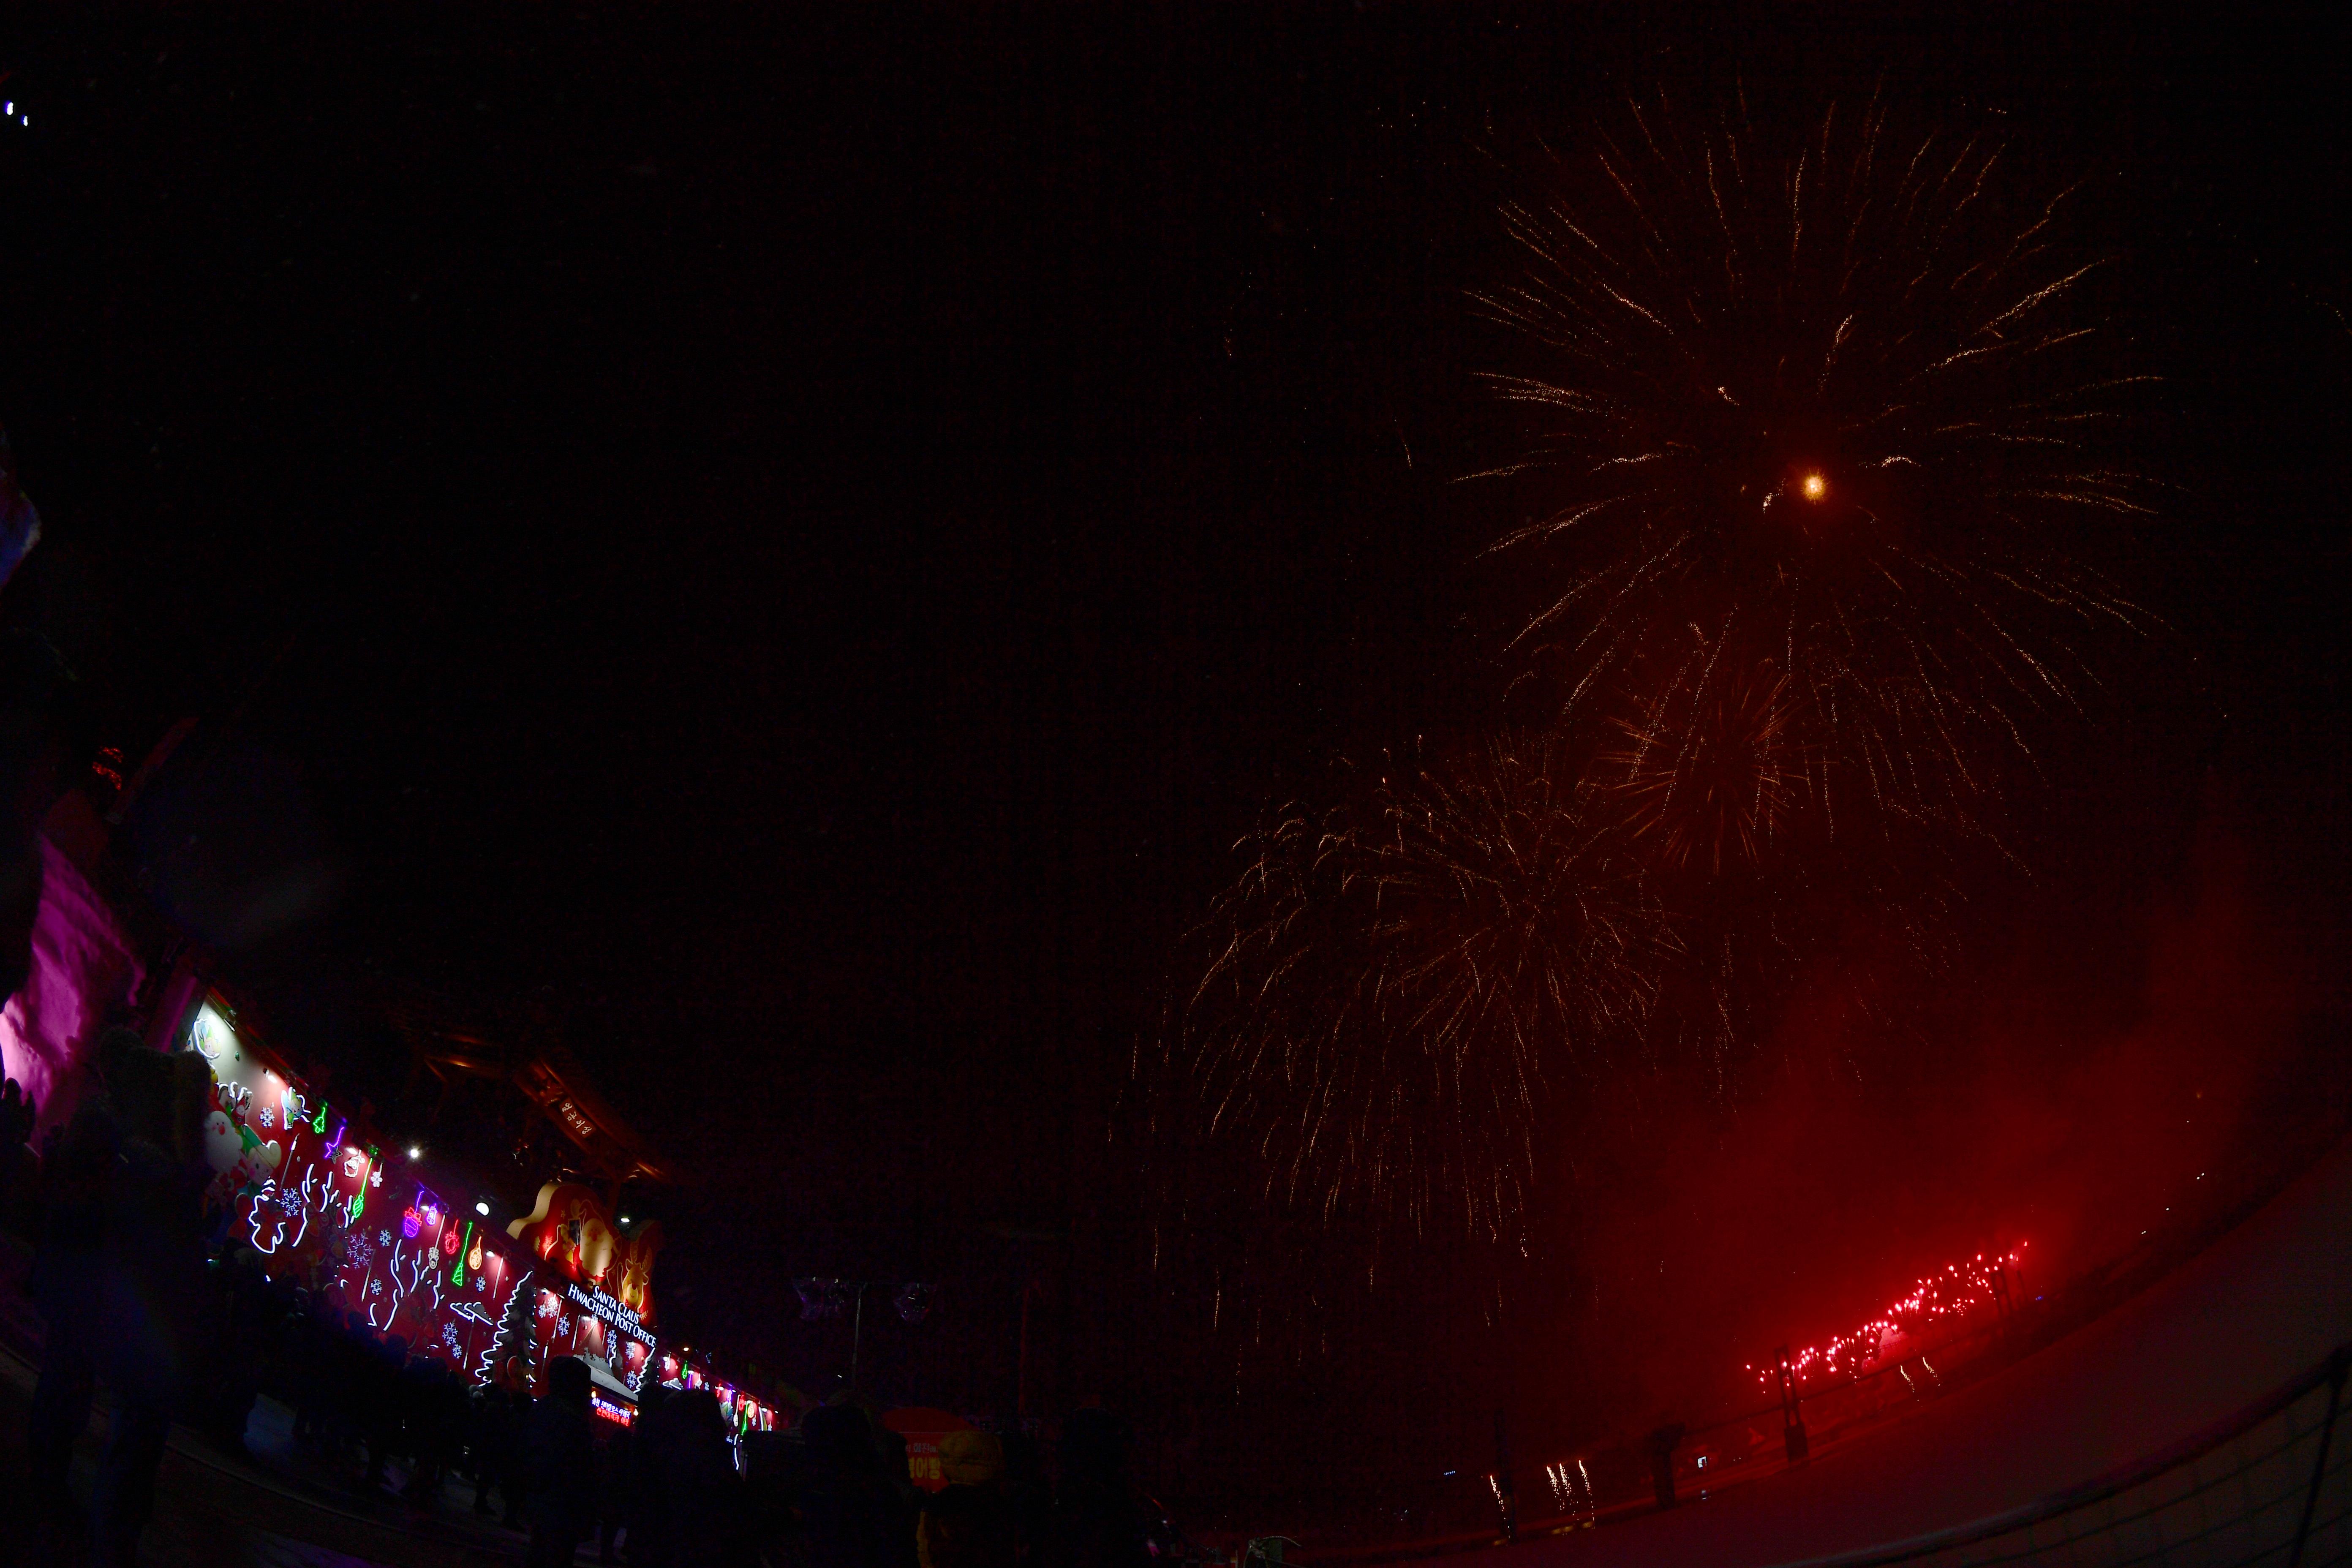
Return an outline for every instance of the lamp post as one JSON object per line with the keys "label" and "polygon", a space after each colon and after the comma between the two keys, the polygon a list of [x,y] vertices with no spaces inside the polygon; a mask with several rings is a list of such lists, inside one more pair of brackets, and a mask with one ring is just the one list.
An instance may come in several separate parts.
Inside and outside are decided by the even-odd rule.
{"label": "lamp post", "polygon": [[1032,1304],[1045,1300],[1045,1289],[1041,1280],[1032,1278],[1022,1290],[1016,1404],[1016,1415],[1025,1433],[1030,1413],[1029,1392],[1030,1388],[1031,1344],[1030,1328]]}
{"label": "lamp post", "polygon": [[868,1282],[857,1281],[851,1284],[855,1294],[853,1312],[853,1347],[848,1383],[853,1392],[857,1386],[857,1374],[862,1342],[862,1308],[863,1293]]}

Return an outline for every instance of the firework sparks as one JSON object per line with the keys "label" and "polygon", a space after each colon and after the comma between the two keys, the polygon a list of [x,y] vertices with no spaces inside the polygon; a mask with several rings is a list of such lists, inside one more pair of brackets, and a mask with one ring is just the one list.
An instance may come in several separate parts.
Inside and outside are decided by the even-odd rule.
{"label": "firework sparks", "polygon": [[1363,805],[1315,815],[1287,813],[1253,838],[1251,863],[1198,933],[1206,962],[1172,1031],[1171,1055],[1213,1136],[1233,1139],[1263,1166],[1266,1198],[1328,1216],[1350,1205],[1418,1230],[1448,1213],[1479,1234],[1498,1235],[1515,1218],[1533,1174],[1539,1095],[1548,1072],[1641,1026],[1663,931],[1626,858],[1591,821],[1572,760],[1556,738],[1492,742],[1463,762],[1380,779]]}
{"label": "firework sparks", "polygon": [[1633,842],[1645,848],[1652,863],[1679,870],[1698,864],[1712,877],[1735,865],[1761,863],[1812,769],[1797,738],[1786,677],[1759,680],[1749,671],[1706,672],[1696,681],[1672,681],[1663,691],[1633,702],[1633,717],[1613,716],[1612,723],[1625,743],[1599,756],[1595,775],[1615,793]]}
{"label": "firework sparks", "polygon": [[1516,283],[1479,298],[1531,363],[1490,383],[1522,420],[1517,454],[1486,475],[1516,487],[1526,521],[1492,547],[1522,553],[1543,593],[1513,646],[1558,686],[1540,731],[1386,779],[1355,805],[1288,812],[1248,842],[1249,867],[1203,923],[1165,1026],[1152,1113],[1241,1154],[1264,1202],[1327,1222],[1343,1211],[1499,1239],[1512,1235],[1537,1172],[1547,1079],[1629,1042],[1654,1067],[1695,1063],[1726,1099],[1738,1052],[1769,1034],[1775,997],[1849,932],[1906,944],[1915,972],[1938,966],[1953,845],[2000,840],[1993,819],[2009,775],[2035,769],[2042,727],[2080,712],[2097,684],[2097,640],[2155,625],[2090,561],[2130,547],[2158,493],[2126,450],[2152,377],[2135,372],[2099,299],[2111,268],[2065,241],[2074,189],[2026,202],[1994,139],[1898,138],[1882,109],[1822,118],[1782,153],[1754,134],[1744,105],[1693,130],[1663,108],[1627,104],[1622,124],[1562,170],[1556,198],[1507,205],[1503,218],[1528,263]]}
{"label": "firework sparks", "polygon": [[[1481,296],[1482,308],[1535,353],[1530,373],[1492,376],[1497,393],[1526,410],[1526,450],[1493,474],[1526,486],[1534,514],[1495,548],[1538,552],[1560,585],[1526,622],[1520,646],[1559,666],[1570,714],[1594,708],[1647,733],[1681,709],[1686,734],[1641,752],[1633,795],[1645,813],[1682,787],[1644,770],[1658,759],[1702,776],[1723,761],[1695,735],[1713,721],[1734,750],[1759,735],[1758,715],[1717,683],[1769,697],[1769,733],[1805,763],[1777,775],[1775,802],[1707,813],[1712,864],[1754,857],[1760,826],[1804,816],[1823,838],[1894,817],[1979,826],[2006,756],[2028,760],[2036,719],[2077,709],[2095,679],[2086,639],[2153,622],[2069,546],[2117,542],[2119,530],[2152,516],[2155,489],[2117,449],[2152,377],[2130,373],[2096,297],[2107,263],[2074,255],[2062,239],[2074,190],[2021,207],[1996,141],[1898,141],[1879,107],[1843,121],[1833,110],[1787,156],[1772,156],[1748,128],[1745,105],[1695,131],[1660,106],[1626,105],[1625,123],[1564,171],[1558,200],[1509,204],[1503,216],[1532,264],[1514,286]],[[1701,854],[1695,820],[1653,841],[1673,863]]]}

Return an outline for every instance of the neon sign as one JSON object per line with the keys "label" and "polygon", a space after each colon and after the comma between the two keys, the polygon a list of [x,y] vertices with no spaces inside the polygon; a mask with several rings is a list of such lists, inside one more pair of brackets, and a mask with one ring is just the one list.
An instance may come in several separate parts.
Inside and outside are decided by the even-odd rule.
{"label": "neon sign", "polygon": [[480,1380],[498,1358],[499,1327],[528,1275],[468,1227],[461,1239],[445,1199],[421,1184],[397,1184],[382,1226],[362,1226],[370,1194],[385,1184],[380,1151],[351,1136],[352,1127],[242,1037],[223,1007],[210,1000],[194,1009],[182,1045],[206,1061],[211,1079],[203,1149],[213,1176],[203,1195],[206,1215],[262,1254],[265,1269],[275,1278],[306,1269],[321,1294],[343,1311],[357,1312],[379,1331],[404,1336],[417,1353],[435,1355]]}
{"label": "neon sign", "polygon": [[658,1224],[641,1225],[626,1235],[614,1220],[600,1195],[577,1183],[557,1182],[542,1185],[532,1214],[508,1224],[507,1232],[556,1272],[613,1300],[635,1322],[649,1329],[656,1321],[649,1277],[663,1239]]}
{"label": "neon sign", "polygon": [[[213,1082],[204,1139],[214,1178],[205,1195],[207,1214],[261,1253],[273,1279],[302,1270],[325,1300],[422,1353],[448,1361],[474,1382],[541,1366],[551,1354],[582,1354],[610,1375],[604,1389],[636,1391],[657,1360],[648,1277],[661,1237],[656,1225],[621,1228],[594,1193],[571,1183],[543,1187],[535,1214],[493,1235],[497,1222],[460,1215],[404,1167],[391,1173],[365,1135],[240,1035],[222,1006],[208,1001],[194,1011],[182,1046],[206,1060]],[[372,1194],[395,1176],[379,1223],[364,1223]],[[546,1280],[533,1279],[538,1259],[547,1260]],[[736,1401],[740,1415],[751,1415],[751,1401]],[[626,1411],[623,1395],[607,1402]]]}
{"label": "neon sign", "polygon": [[416,1239],[421,1233],[437,1233],[442,1224],[443,1215],[439,1199],[428,1190],[420,1186],[417,1190],[415,1200],[402,1215],[402,1235],[404,1239]]}
{"label": "neon sign", "polygon": [[638,1315],[604,1290],[568,1282],[565,1292],[565,1299],[629,1337],[651,1349],[656,1343],[654,1336],[644,1328]]}

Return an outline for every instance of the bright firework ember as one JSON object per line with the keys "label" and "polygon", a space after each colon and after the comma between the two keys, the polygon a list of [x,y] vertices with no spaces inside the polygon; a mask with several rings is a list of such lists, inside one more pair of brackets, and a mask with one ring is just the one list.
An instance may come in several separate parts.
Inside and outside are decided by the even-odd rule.
{"label": "bright firework ember", "polygon": [[1584,161],[1563,163],[1556,200],[1508,204],[1504,217],[1530,262],[1521,279],[1481,301],[1533,354],[1525,372],[1492,377],[1500,394],[1529,412],[1523,455],[1486,475],[1520,482],[1529,518],[1495,548],[1537,552],[1556,585],[1520,637],[1560,679],[1570,723],[1590,713],[1634,737],[1617,762],[1632,812],[1666,863],[1755,861],[1801,824],[1812,844],[1907,821],[1978,832],[2007,759],[2030,759],[2036,719],[2075,710],[2095,680],[2087,639],[2151,624],[2088,560],[2123,552],[2153,515],[2154,486],[2124,448],[2155,377],[2138,372],[2098,299],[2111,263],[2064,238],[2078,187],[2027,197],[1994,137],[1900,139],[1883,108],[1827,115],[1780,154],[1752,131],[1745,98],[1704,125],[1633,102]]}

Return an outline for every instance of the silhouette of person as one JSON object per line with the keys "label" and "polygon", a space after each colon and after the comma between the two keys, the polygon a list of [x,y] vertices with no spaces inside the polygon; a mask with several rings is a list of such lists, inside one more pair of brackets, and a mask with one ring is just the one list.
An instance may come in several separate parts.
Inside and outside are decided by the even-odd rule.
{"label": "silhouette of person", "polygon": [[534,1568],[561,1568],[571,1563],[581,1542],[593,1524],[597,1513],[595,1454],[590,1425],[590,1373],[585,1362],[567,1355],[551,1360],[545,1370],[546,1390],[531,1409],[522,1436],[526,1494],[525,1511],[531,1531],[528,1563]]}

